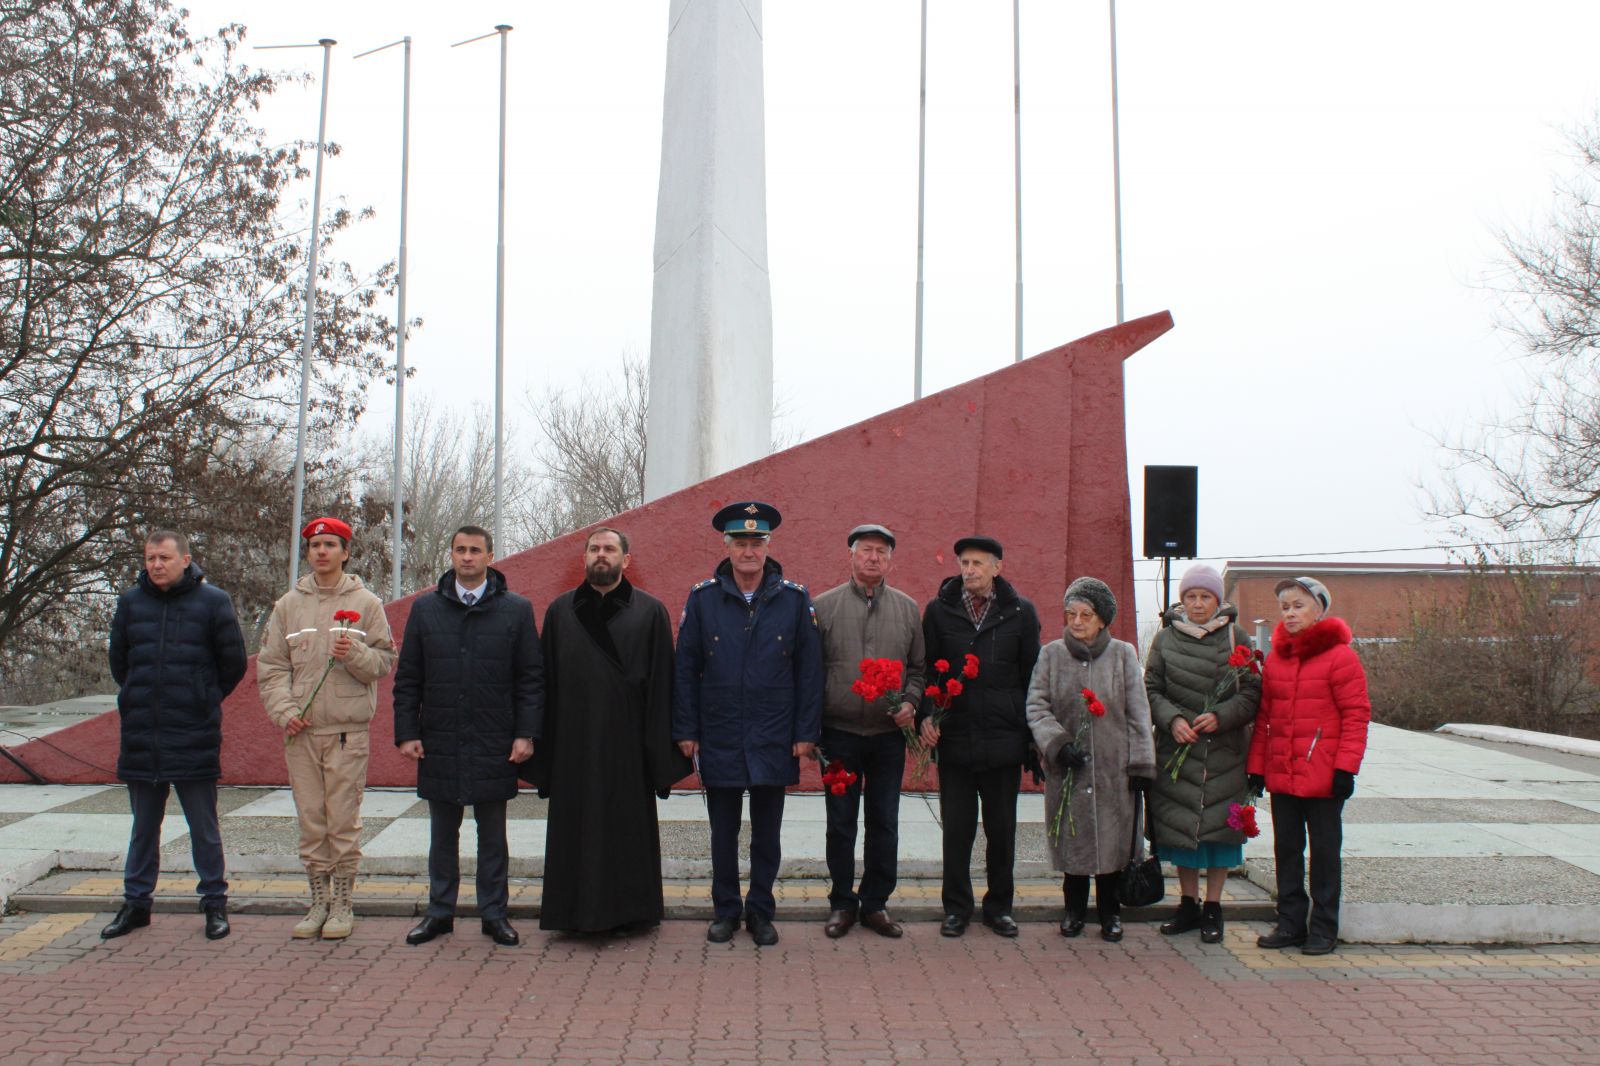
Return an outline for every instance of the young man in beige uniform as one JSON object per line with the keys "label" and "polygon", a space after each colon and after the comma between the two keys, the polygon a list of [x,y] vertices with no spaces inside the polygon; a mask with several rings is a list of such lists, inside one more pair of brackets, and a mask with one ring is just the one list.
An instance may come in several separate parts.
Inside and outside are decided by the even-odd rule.
{"label": "young man in beige uniform", "polygon": [[292,929],[294,938],[344,939],[353,931],[352,889],[359,863],[360,812],[369,754],[368,726],[376,708],[376,683],[394,667],[395,653],[382,603],[356,576],[343,572],[349,557],[350,526],[336,518],[317,518],[302,530],[310,572],[275,604],[257,663],[258,688],[268,716],[285,734],[285,755],[299,820],[301,861],[307,869],[312,901],[308,914]]}

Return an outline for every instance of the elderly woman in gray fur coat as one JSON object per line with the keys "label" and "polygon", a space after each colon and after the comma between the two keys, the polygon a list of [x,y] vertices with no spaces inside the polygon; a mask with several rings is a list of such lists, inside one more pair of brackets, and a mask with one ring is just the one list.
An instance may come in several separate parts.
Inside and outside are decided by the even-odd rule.
{"label": "elderly woman in gray fur coat", "polygon": [[[1112,638],[1106,628],[1116,616],[1117,604],[1111,589],[1097,578],[1080,577],[1069,586],[1064,599],[1065,636],[1042,649],[1033,673],[1026,704],[1028,723],[1047,769],[1046,824],[1053,868],[1064,873],[1065,915],[1060,926],[1061,935],[1074,938],[1083,932],[1087,910],[1089,879],[1094,876],[1102,939],[1115,942],[1123,937],[1117,888],[1118,875],[1129,859],[1135,819],[1135,792],[1149,793],[1155,772],[1150,711],[1135,646]],[[1056,818],[1070,770],[1070,816]]]}

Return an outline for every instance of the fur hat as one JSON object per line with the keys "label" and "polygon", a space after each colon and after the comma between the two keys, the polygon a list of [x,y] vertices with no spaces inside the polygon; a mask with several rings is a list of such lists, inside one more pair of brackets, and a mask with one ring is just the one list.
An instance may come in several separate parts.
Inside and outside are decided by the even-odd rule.
{"label": "fur hat", "polygon": [[1088,576],[1081,576],[1072,582],[1066,592],[1064,599],[1064,607],[1075,600],[1087,603],[1108,627],[1113,621],[1117,611],[1117,602],[1111,589],[1101,580]]}
{"label": "fur hat", "polygon": [[1208,591],[1220,602],[1224,599],[1224,591],[1221,577],[1217,570],[1207,564],[1198,564],[1191,567],[1184,573],[1179,586],[1179,598],[1192,589],[1200,589]]}

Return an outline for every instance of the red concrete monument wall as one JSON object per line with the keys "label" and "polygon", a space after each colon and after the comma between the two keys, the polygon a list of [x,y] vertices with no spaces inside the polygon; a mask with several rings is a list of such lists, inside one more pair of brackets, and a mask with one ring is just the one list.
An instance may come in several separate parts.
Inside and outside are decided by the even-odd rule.
{"label": "red concrete monument wall", "polygon": [[[1122,605],[1112,632],[1125,640],[1136,639],[1122,361],[1172,328],[1171,314],[1162,312],[1097,333],[742,467],[607,520],[630,535],[632,581],[664,600],[676,620],[690,586],[710,575],[725,552],[709,518],[726,503],[755,498],[774,503],[785,517],[770,551],[789,577],[819,592],[848,579],[845,533],[860,522],[884,523],[898,535],[890,583],[925,603],[943,578],[954,573],[953,541],[972,532],[996,536],[1005,546],[1004,575],[1039,608],[1046,642],[1061,636],[1059,601],[1072,577],[1090,573],[1108,582]],[[257,697],[253,658],[250,671],[224,707],[223,784],[287,784],[281,734],[270,726]],[[113,711],[12,750],[53,783],[104,783],[112,779],[69,756],[113,768],[118,746],[118,718]],[[512,589],[531,598],[539,615],[553,598],[582,580],[582,530],[496,562]],[[373,729],[369,784],[414,785],[416,769],[392,747],[391,683],[384,681]],[[386,606],[397,640],[412,604],[410,597]],[[0,760],[0,782],[25,782],[18,768]],[[816,788],[816,767],[808,761],[802,786]]]}

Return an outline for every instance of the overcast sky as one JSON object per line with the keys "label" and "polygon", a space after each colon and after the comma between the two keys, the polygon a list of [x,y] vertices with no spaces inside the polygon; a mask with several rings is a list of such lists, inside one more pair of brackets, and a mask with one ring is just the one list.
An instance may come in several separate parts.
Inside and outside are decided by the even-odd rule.
{"label": "overcast sky", "polygon": [[[1128,363],[1128,420],[1137,539],[1144,463],[1199,465],[1201,554],[1236,558],[1430,545],[1443,533],[1423,520],[1419,488],[1439,459],[1433,440],[1505,406],[1527,367],[1495,323],[1495,302],[1478,284],[1495,262],[1497,229],[1533,226],[1549,212],[1555,176],[1570,172],[1562,131],[1591,115],[1600,96],[1600,6],[1591,0],[1340,4],[1121,0],[1118,16],[1127,315],[1171,310],[1177,328]],[[522,393],[617,373],[624,351],[647,355],[667,17],[667,0],[576,3],[190,0],[193,29],[242,20],[254,45],[335,38],[328,137],[344,150],[327,168],[324,196],[378,211],[340,254],[370,263],[393,255],[398,223],[400,49],[354,61],[355,53],[410,33],[414,40],[409,312],[426,320],[407,348],[416,375],[407,393],[459,405],[492,399],[498,45],[493,38],[452,51],[449,44],[510,22],[508,253],[508,409],[522,422]],[[810,438],[910,400],[912,392],[919,3],[915,0],[768,0],[765,6],[768,222],[777,390],[793,429]],[[930,392],[1005,365],[1012,357],[1011,3],[1006,0],[930,0],[925,375]],[[1036,353],[1114,323],[1109,54],[1105,0],[1022,0],[1025,350]],[[314,139],[318,100],[313,86],[280,94],[261,118],[274,137]],[[251,53],[248,61],[315,72],[319,51]],[[390,426],[392,396],[375,394],[369,427]]]}

